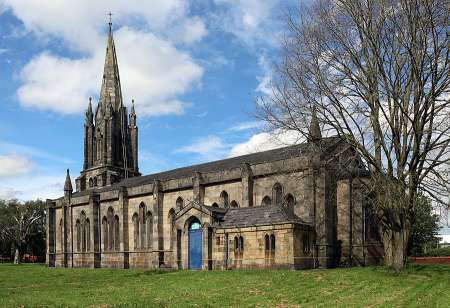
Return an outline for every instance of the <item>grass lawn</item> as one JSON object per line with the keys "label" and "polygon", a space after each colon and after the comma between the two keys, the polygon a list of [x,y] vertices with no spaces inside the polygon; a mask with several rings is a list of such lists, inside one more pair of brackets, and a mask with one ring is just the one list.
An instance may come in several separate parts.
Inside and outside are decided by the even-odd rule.
{"label": "grass lawn", "polygon": [[282,271],[184,271],[162,272],[139,270],[77,269],[47,268],[41,265],[22,265],[0,264],[0,307],[42,307],[55,306],[68,307],[153,306],[169,307],[202,306],[221,307],[225,306],[292,307],[340,306],[433,307],[450,307],[450,265],[437,266],[411,266],[399,274],[377,267],[324,270]]}

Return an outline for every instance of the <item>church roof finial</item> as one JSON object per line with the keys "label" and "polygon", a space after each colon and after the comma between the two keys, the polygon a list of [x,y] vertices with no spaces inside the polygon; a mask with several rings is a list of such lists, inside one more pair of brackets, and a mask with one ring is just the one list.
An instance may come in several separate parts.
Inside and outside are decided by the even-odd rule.
{"label": "church roof finial", "polygon": [[315,106],[312,107],[311,120],[309,130],[308,141],[312,141],[314,142],[320,140],[322,137],[316,110]]}
{"label": "church roof finial", "polygon": [[69,169],[67,169],[66,180],[65,178],[64,192],[68,192],[72,193],[73,191],[73,189],[70,176],[69,171]]}
{"label": "church roof finial", "polygon": [[135,114],[135,101],[133,98],[132,100],[131,113],[134,114]]}
{"label": "church roof finial", "polygon": [[109,28],[109,32],[112,33],[112,17],[113,13],[109,12],[108,14],[109,18],[109,24],[108,22]]}

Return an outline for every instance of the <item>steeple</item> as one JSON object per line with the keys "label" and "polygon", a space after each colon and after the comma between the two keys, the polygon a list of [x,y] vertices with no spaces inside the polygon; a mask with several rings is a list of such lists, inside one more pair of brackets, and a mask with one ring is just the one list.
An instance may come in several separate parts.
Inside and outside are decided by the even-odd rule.
{"label": "steeple", "polygon": [[92,99],[93,98],[89,97],[89,102],[87,110],[85,114],[85,124],[88,125],[93,125],[93,118],[92,103]]}
{"label": "steeple", "polygon": [[71,194],[73,191],[70,175],[69,173],[69,169],[67,169],[66,177],[64,187],[64,191],[65,195],[67,194]]}
{"label": "steeple", "polygon": [[111,19],[108,25],[107,45],[102,83],[99,100],[95,112],[95,119],[92,110],[92,100],[90,99],[86,112],[84,130],[84,165],[80,175],[76,180],[77,191],[83,191],[87,189],[93,189],[111,185],[129,177],[139,176],[137,155],[138,137],[138,129],[136,125],[136,116],[133,105],[129,114],[123,103],[117,58],[113,36]]}
{"label": "steeple", "polygon": [[106,53],[104,67],[103,79],[100,94],[99,104],[104,111],[107,106],[110,100],[111,104],[116,112],[122,103],[122,96],[119,73],[117,58],[116,54],[115,45],[113,37],[112,24],[110,19],[109,26]]}
{"label": "steeple", "polygon": [[311,116],[311,120],[309,129],[308,140],[310,142],[314,142],[318,141],[322,138],[321,133],[321,132],[317,116],[316,109],[317,108],[313,107]]}

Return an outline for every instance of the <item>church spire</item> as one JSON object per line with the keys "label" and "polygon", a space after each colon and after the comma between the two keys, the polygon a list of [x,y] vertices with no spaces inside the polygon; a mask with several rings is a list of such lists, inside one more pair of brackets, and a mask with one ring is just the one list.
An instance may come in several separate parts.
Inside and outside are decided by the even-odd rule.
{"label": "church spire", "polygon": [[105,109],[110,100],[114,110],[118,110],[122,103],[122,96],[119,73],[118,65],[113,35],[112,24],[111,19],[108,24],[109,28],[108,33],[107,45],[104,68],[102,87],[101,87],[99,104]]}
{"label": "church spire", "polygon": [[64,190],[65,194],[71,193],[70,194],[74,191],[73,190],[71,180],[69,172],[69,169],[67,169],[66,177],[64,186]]}
{"label": "church spire", "polygon": [[309,130],[308,141],[310,141],[314,142],[318,141],[322,138],[321,133],[321,132],[317,116],[316,109],[314,106],[312,109],[311,120]]}

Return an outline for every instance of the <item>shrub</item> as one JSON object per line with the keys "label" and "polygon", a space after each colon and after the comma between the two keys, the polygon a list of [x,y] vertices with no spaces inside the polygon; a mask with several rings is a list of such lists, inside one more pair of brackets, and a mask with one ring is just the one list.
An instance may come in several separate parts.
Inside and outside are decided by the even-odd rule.
{"label": "shrub", "polygon": [[442,248],[438,248],[432,249],[423,254],[423,256],[438,257],[446,256],[450,256],[450,247],[440,247]]}

